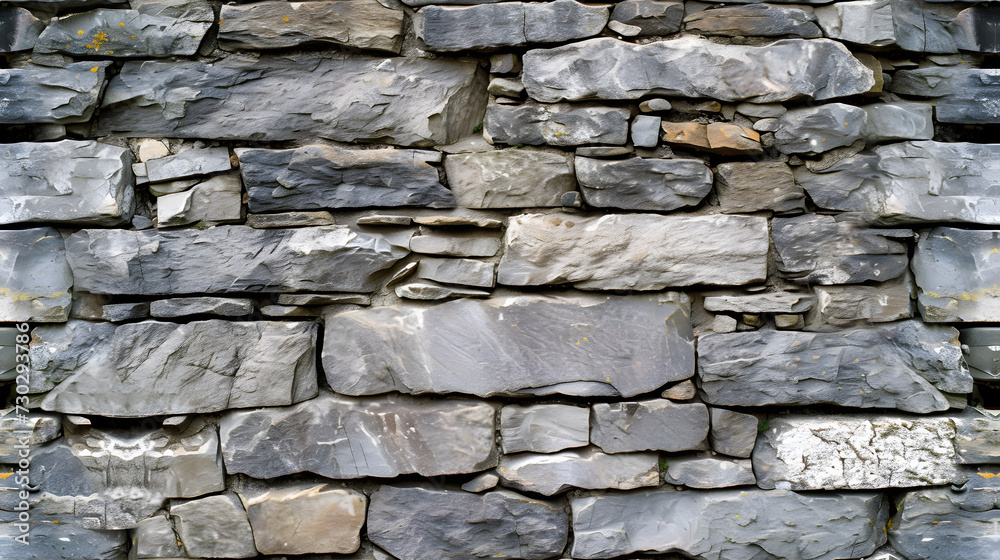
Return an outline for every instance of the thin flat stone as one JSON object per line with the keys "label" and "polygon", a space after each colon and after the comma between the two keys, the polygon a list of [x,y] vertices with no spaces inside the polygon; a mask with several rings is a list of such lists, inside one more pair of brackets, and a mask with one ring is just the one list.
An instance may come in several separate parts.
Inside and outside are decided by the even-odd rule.
{"label": "thin flat stone", "polygon": [[154,183],[186,178],[194,176],[211,174],[217,172],[228,171],[231,167],[230,157],[228,148],[222,147],[187,150],[178,154],[155,159],[146,162],[147,174],[149,181]]}
{"label": "thin flat stone", "polygon": [[316,306],[340,304],[370,305],[371,301],[370,296],[362,294],[279,294],[277,301],[278,305],[309,306]]}
{"label": "thin flat stone", "polygon": [[477,153],[454,154],[446,156],[444,166],[446,175],[459,205],[466,208],[499,208],[554,207],[560,205],[560,197],[566,191],[575,189],[576,182],[572,155],[558,150],[532,149],[507,149]]}
{"label": "thin flat stone", "polygon": [[576,157],[575,170],[584,200],[588,205],[599,208],[614,208],[636,210],[668,211],[699,204],[712,188],[712,172],[702,161],[693,159],[632,158],[624,160],[607,160]]}
{"label": "thin flat stone", "polygon": [[516,146],[521,144],[530,145],[574,146],[586,144],[626,145],[628,136],[630,112],[626,109],[589,104],[540,104],[531,102],[514,106],[489,104],[484,120],[484,132],[491,142]]}
{"label": "thin flat stone", "polygon": [[674,452],[678,451],[708,449],[707,441],[709,430],[709,413],[705,405],[700,403],[680,404],[664,399],[653,399],[635,402],[599,403],[592,405],[591,430],[591,442],[607,453],[617,453],[654,450]]}
{"label": "thin flat stone", "polygon": [[0,69],[0,81],[4,86],[4,102],[0,107],[0,124],[39,124],[46,123],[63,124],[87,122],[92,116],[105,83],[105,74],[110,61],[68,63],[63,69],[31,64],[18,68]]}
{"label": "thin flat stone", "polygon": [[745,313],[798,313],[807,311],[812,308],[816,298],[810,295],[786,292],[772,292],[762,294],[709,296],[705,298],[703,306],[709,311],[721,311]]}
{"label": "thin flat stone", "polygon": [[549,453],[573,447],[582,447],[589,444],[589,422],[590,412],[588,408],[556,404],[525,405],[509,405],[501,409],[500,430],[503,452],[507,454],[523,451],[538,453]]}
{"label": "thin flat stone", "polygon": [[538,493],[549,496],[574,488],[589,489],[609,489],[626,490],[659,485],[658,455],[654,453],[631,453],[605,454],[594,448],[580,449],[547,454],[522,453],[502,456],[497,472],[501,480],[501,485],[519,490]]}
{"label": "thin flat stone", "polygon": [[478,232],[466,232],[456,231],[446,233],[430,232],[422,233],[410,239],[410,250],[416,253],[461,257],[489,257],[495,255],[499,249],[500,239],[494,235],[485,235]]}
{"label": "thin flat stone", "polygon": [[335,225],[335,221],[331,213],[327,211],[314,211],[310,212],[289,212],[273,214],[248,214],[246,220],[246,225],[256,229],[323,226]]}
{"label": "thin flat stone", "polygon": [[491,288],[495,285],[494,276],[495,264],[469,259],[453,259],[431,258],[420,258],[418,269],[416,273],[418,277],[425,279],[439,282],[487,288]]}
{"label": "thin flat stone", "polygon": [[399,297],[404,299],[433,301],[458,297],[487,297],[491,294],[489,291],[443,285],[431,282],[411,282],[394,287],[394,293]]}
{"label": "thin flat stone", "polygon": [[747,459],[733,459],[720,457],[702,456],[691,457],[686,456],[671,458],[665,474],[666,483],[681,485],[691,488],[706,489],[750,485],[756,484],[756,479],[753,472],[751,461]]}
{"label": "thin flat stone", "polygon": [[237,317],[250,315],[253,311],[254,305],[253,300],[242,298],[193,297],[191,298],[175,298],[156,300],[150,304],[150,314],[156,318],[166,318],[181,317],[193,315],[213,315],[227,317]]}

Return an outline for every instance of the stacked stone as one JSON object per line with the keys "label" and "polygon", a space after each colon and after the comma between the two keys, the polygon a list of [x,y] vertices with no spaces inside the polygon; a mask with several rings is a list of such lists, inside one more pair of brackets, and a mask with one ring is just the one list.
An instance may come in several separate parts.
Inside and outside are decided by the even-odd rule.
{"label": "stacked stone", "polygon": [[[262,558],[382,560],[613,558],[637,554],[706,559],[994,559],[1000,503],[1000,418],[983,408],[960,343],[958,326],[1000,324],[1000,210],[997,206],[1000,144],[987,144],[1000,119],[994,4],[915,0],[859,0],[788,3],[622,0],[613,4],[471,0],[240,0],[33,0],[0,5],[0,304],[0,323],[31,322],[30,381],[15,381],[13,357],[0,362],[0,558],[88,560]],[[30,546],[17,541],[22,491],[30,493]],[[15,475],[23,447],[30,447],[31,489]],[[0,353],[16,347],[0,328]]]}

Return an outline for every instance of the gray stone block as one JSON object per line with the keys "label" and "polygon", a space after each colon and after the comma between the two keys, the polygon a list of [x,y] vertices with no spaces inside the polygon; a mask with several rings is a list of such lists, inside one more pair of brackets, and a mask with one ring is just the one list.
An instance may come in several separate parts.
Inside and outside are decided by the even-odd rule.
{"label": "gray stone block", "polygon": [[921,233],[914,254],[912,268],[917,287],[917,303],[922,319],[929,322],[1000,321],[1000,294],[995,290],[1000,281],[1000,270],[992,264],[996,250],[1000,253],[1000,232],[993,230],[967,230],[944,227],[939,227]]}
{"label": "gray stone block", "polygon": [[593,447],[587,449],[562,451],[549,454],[522,453],[502,456],[497,471],[503,486],[550,496],[573,488],[630,490],[642,487],[657,486],[659,482],[658,454],[654,453],[632,453],[606,454]]}
{"label": "gray stone block", "polygon": [[[23,414],[23,418],[19,417],[17,413],[14,407],[0,411],[0,464],[18,464],[18,450],[22,449],[24,445],[35,446],[54,440],[62,435],[61,415],[39,412],[30,412]],[[585,411],[584,423],[586,427],[587,418],[586,409],[580,409]]]}
{"label": "gray stone block", "polygon": [[898,94],[937,98],[935,102],[935,113],[937,120],[941,122],[965,124],[987,124],[1000,122],[1000,105],[992,102],[1000,76],[1000,70],[989,68],[967,68],[963,66],[955,66],[933,67],[901,70],[894,74],[889,90]]}
{"label": "gray stone block", "polygon": [[712,449],[717,452],[735,457],[746,458],[750,457],[754,448],[758,431],[758,420],[755,416],[720,408],[709,407],[711,423],[710,440]]}
{"label": "gray stone block", "polygon": [[245,510],[237,495],[227,493],[170,505],[170,515],[174,522],[174,526],[186,552],[190,555],[217,558],[245,558],[257,556],[252,529]]}
{"label": "gray stone block", "polygon": [[426,231],[411,238],[409,248],[415,253],[460,257],[490,257],[496,254],[500,246],[500,240],[496,234],[473,231],[442,232],[438,231]]}
{"label": "gray stone block", "polygon": [[19,68],[0,69],[0,82],[4,84],[3,101],[0,105],[0,124],[38,124],[47,123],[62,124],[86,122],[91,118],[105,83],[105,72],[111,61],[87,62],[70,63],[61,68],[29,64]]}
{"label": "gray stone block", "polygon": [[722,488],[735,486],[754,485],[756,481],[753,472],[751,461],[747,459],[735,459],[707,456],[683,456],[681,457],[671,457],[665,475],[665,481],[670,484],[682,485],[691,488],[701,489]]}
{"label": "gray stone block", "polygon": [[716,168],[715,185],[721,209],[725,213],[740,213],[767,210],[783,214],[792,214],[805,212],[805,194],[801,186],[796,184],[791,168],[786,163],[762,161],[760,162],[728,162],[718,164]]}
{"label": "gray stone block", "polygon": [[485,112],[484,133],[492,142],[516,146],[520,144],[531,145],[574,146],[594,143],[598,144],[625,145],[628,139],[628,120],[631,114],[627,109],[608,107],[590,104],[540,104],[528,102],[519,106],[490,104]]}
{"label": "gray stone block", "polygon": [[242,202],[243,198],[242,184],[237,174],[227,174],[212,177],[180,193],[163,195],[157,198],[157,227],[171,227],[198,223],[201,228],[220,224],[240,222],[243,216]]}
{"label": "gray stone block", "polygon": [[150,314],[157,318],[169,318],[203,314],[230,317],[237,317],[249,315],[253,312],[253,300],[242,298],[195,297],[187,298],[173,298],[153,301],[150,305]]}
{"label": "gray stone block", "polygon": [[0,52],[6,53],[30,50],[35,46],[39,35],[45,27],[45,22],[35,17],[31,12],[26,9],[13,6],[0,7]]}
{"label": "gray stone block", "polygon": [[867,113],[861,108],[840,103],[830,103],[816,106],[789,110],[779,118],[778,129],[775,133],[775,140],[778,150],[787,154],[818,154],[843,146],[849,146],[863,137],[867,123]]}
{"label": "gray stone block", "polygon": [[662,398],[633,402],[599,403],[592,405],[590,441],[607,453],[616,453],[654,450],[670,452],[708,449],[707,440],[710,426],[708,409],[702,403],[679,404]]}
{"label": "gray stone block", "polygon": [[892,45],[896,40],[892,4],[891,0],[860,0],[836,3],[815,8],[815,14],[825,37],[851,43],[878,47]]}
{"label": "gray stone block", "polygon": [[611,17],[611,22],[617,22],[636,29],[628,36],[660,36],[679,32],[684,14],[684,7],[683,2],[664,0],[624,0],[615,4]]}
{"label": "gray stone block", "polygon": [[824,36],[816,22],[816,18],[811,7],[780,6],[760,3],[704,10],[687,16],[684,20],[685,28],[703,35],[715,35],[741,37],[750,36],[816,38]]}
{"label": "gray stone block", "polygon": [[814,288],[818,303],[807,315],[806,320],[811,330],[829,330],[846,327],[861,326],[865,323],[882,323],[911,318],[913,314],[911,299],[911,293],[916,293],[912,277],[908,274],[893,280],[868,286],[857,285],[849,286],[818,286]]}
{"label": "gray stone block", "polygon": [[589,444],[589,432],[590,412],[588,408],[566,405],[550,404],[538,405],[508,405],[501,409],[500,430],[503,452],[508,454],[524,451],[539,453],[549,453],[569,448],[585,446]]}
{"label": "gray stone block", "polygon": [[[645,115],[639,115],[633,119],[631,130],[631,135],[634,146],[654,148],[658,145],[659,139],[661,119],[660,117]],[[654,2],[657,0],[646,0],[650,2]]]}
{"label": "gray stone block", "polygon": [[623,160],[610,160],[576,157],[575,162],[576,173],[585,202],[592,207],[637,210],[668,211],[699,204],[712,188],[712,172],[702,161],[693,159],[672,159],[634,158]]}
{"label": "gray stone block", "polygon": [[150,182],[163,182],[219,172],[228,171],[231,167],[229,151],[227,147],[217,147],[204,149],[190,149],[175,155],[152,159],[146,162],[147,176]]}
{"label": "gray stone block", "polygon": [[29,545],[25,546],[19,542],[15,543],[13,539],[22,534],[17,528],[12,516],[9,521],[0,526],[0,545],[6,554],[8,550],[17,550],[18,560],[51,560],[57,558],[78,558],[90,560],[127,560],[128,556],[127,549],[128,531],[105,531],[91,530],[67,523],[56,523],[43,519],[29,526]]}
{"label": "gray stone block", "polygon": [[137,303],[110,304],[102,306],[100,318],[107,321],[116,322],[146,318],[150,316],[150,306],[149,302],[141,302]]}
{"label": "gray stone block", "polygon": [[576,182],[572,155],[558,150],[538,149],[507,149],[475,153],[451,154],[445,157],[444,167],[449,184],[459,205],[466,208],[502,208],[553,207],[560,206],[560,197],[565,191],[575,190]]}
{"label": "gray stone block", "polygon": [[416,273],[419,278],[445,283],[490,288],[494,287],[494,264],[470,259],[457,259],[429,258],[425,257],[420,259]]}
{"label": "gray stone block", "polygon": [[410,282],[394,288],[394,293],[399,297],[405,299],[432,301],[440,300],[458,297],[486,297],[490,295],[489,291],[460,287],[443,285],[432,282]]}
{"label": "gray stone block", "polygon": [[71,289],[75,281],[67,260],[63,238],[55,227],[0,231],[0,322],[64,322],[68,319],[72,303]]}
{"label": "gray stone block", "polygon": [[801,313],[812,308],[816,300],[812,295],[788,292],[770,292],[765,293],[746,295],[709,295],[705,297],[703,304],[707,311],[719,311],[756,314],[761,313]]}
{"label": "gray stone block", "polygon": [[869,142],[883,142],[887,140],[931,140],[934,134],[933,117],[933,107],[930,103],[898,101],[894,102],[866,105],[861,107],[867,113],[867,122],[864,135]]}

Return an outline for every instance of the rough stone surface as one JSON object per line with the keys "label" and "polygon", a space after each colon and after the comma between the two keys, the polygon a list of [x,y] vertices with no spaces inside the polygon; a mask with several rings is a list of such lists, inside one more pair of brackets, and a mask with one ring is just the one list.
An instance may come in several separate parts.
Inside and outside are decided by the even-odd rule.
{"label": "rough stone surface", "polygon": [[703,304],[707,311],[721,311],[745,313],[799,313],[809,310],[815,302],[815,298],[809,295],[787,292],[772,292],[748,295],[721,295],[705,297]]}
{"label": "rough stone surface", "polygon": [[175,62],[127,62],[105,91],[99,129],[101,134],[119,133],[130,136],[270,140],[289,140],[312,134],[329,140],[380,142],[411,146],[425,146],[456,141],[479,123],[486,103],[485,74],[474,61],[398,58],[389,60],[353,55],[323,53],[252,58],[229,57],[213,63],[189,61]]}
{"label": "rough stone surface", "polygon": [[172,505],[169,509],[179,538],[188,555],[218,558],[245,558],[257,556],[252,529],[245,510],[236,495],[226,493]]}
{"label": "rough stone surface", "polygon": [[611,22],[617,22],[636,29],[627,36],[645,36],[654,35],[659,36],[672,34],[680,30],[684,13],[684,7],[683,2],[664,0],[625,0],[615,4],[611,17]]}
{"label": "rough stone surface", "polygon": [[0,51],[4,53],[31,50],[35,45],[39,35],[45,27],[45,22],[35,17],[31,12],[26,9],[13,6],[0,7],[0,47]]}
{"label": "rough stone surface", "polygon": [[893,17],[893,8],[891,0],[858,0],[832,4],[815,8],[815,14],[824,35],[829,38],[857,44],[875,46],[886,46],[895,43],[896,39]]}
{"label": "rough stone surface", "polygon": [[831,560],[867,555],[886,541],[882,528],[889,515],[887,501],[881,493],[829,493],[821,496],[780,490],[734,490],[694,491],[645,490],[628,493],[615,493],[571,499],[574,540],[570,553],[574,559],[610,558],[637,552],[658,552],[679,551],[687,555],[713,560],[771,557]]}
{"label": "rough stone surface", "polygon": [[394,292],[398,297],[406,299],[434,301],[458,297],[486,297],[490,295],[489,291],[460,287],[443,285],[432,282],[411,282],[394,287]]}
{"label": "rough stone surface", "polygon": [[246,216],[246,221],[245,225],[257,229],[264,229],[294,227],[299,227],[322,226],[334,225],[335,221],[330,213],[326,211],[315,211],[311,212],[289,212],[274,214],[250,214]]}
{"label": "rough stone surface", "polygon": [[242,201],[242,185],[238,175],[228,174],[213,177],[194,186],[187,191],[162,196],[157,199],[157,226],[163,228],[198,223],[205,226],[239,222],[243,216]]}
{"label": "rough stone surface", "polygon": [[589,206],[637,210],[667,211],[699,204],[712,188],[712,172],[702,161],[691,159],[670,159],[634,158],[623,160],[608,160],[577,157],[575,161],[576,172],[584,200]]}
{"label": "rough stone surface", "polygon": [[[16,415],[14,407],[4,410],[0,410],[0,463],[9,464],[17,464],[18,445],[36,446],[54,440],[62,435],[61,417],[59,415],[37,412],[30,412],[23,415],[23,420]],[[583,425],[586,431],[588,414],[587,409],[578,409],[584,411]]]}
{"label": "rough stone surface", "polygon": [[895,73],[890,90],[896,93],[927,97],[935,97],[935,117],[941,122],[967,124],[987,124],[1000,122],[1000,106],[992,101],[1000,78],[1000,69],[988,68],[981,69],[958,66],[949,66],[901,70]]}
{"label": "rough stone surface", "polygon": [[137,558],[182,558],[186,555],[174,530],[173,525],[167,515],[156,515],[140,521],[134,531],[132,550]]}
{"label": "rough stone surface", "polygon": [[88,61],[68,64],[63,68],[53,68],[31,64],[18,68],[0,69],[0,82],[4,86],[2,102],[0,102],[0,123],[7,124],[53,123],[62,124],[86,122],[91,118],[105,82],[105,73],[110,61],[94,62]]}
{"label": "rough stone surface", "polygon": [[677,484],[693,488],[706,489],[748,485],[753,485],[757,482],[753,473],[751,461],[747,459],[739,459],[717,458],[709,456],[696,456],[671,458],[666,472],[665,481],[671,484]]}
{"label": "rough stone surface", "polygon": [[[592,99],[635,99],[652,94],[685,97],[707,97],[725,101],[775,102],[806,96],[816,99],[825,99],[867,92],[875,83],[872,72],[838,43],[824,39],[811,40],[789,39],[764,47],[754,47],[714,44],[703,38],[685,38],[637,45],[609,38],[592,39],[550,49],[534,49],[524,55],[523,81],[530,98],[546,103]],[[644,68],[642,73],[626,73],[625,68]]]}
{"label": "rough stone surface", "polygon": [[318,397],[289,407],[226,412],[222,417],[220,429],[223,456],[228,473],[243,473],[255,478],[271,478],[299,472],[312,472],[329,478],[394,477],[402,474],[417,473],[423,476],[476,472],[496,465],[496,445],[494,439],[495,407],[488,403],[463,399],[432,401],[403,396],[356,398],[324,393]]}
{"label": "rough stone surface", "polygon": [[204,314],[231,317],[237,317],[249,315],[253,310],[253,300],[242,298],[193,297],[189,298],[173,298],[154,301],[150,305],[150,314],[157,318],[170,318]]}
{"label": "rough stone surface", "polygon": [[718,164],[715,179],[716,191],[722,211],[726,213],[754,212],[764,210],[785,214],[805,212],[805,195],[802,187],[796,184],[790,167],[784,162],[729,162]]}
{"label": "rough stone surface", "polygon": [[249,195],[249,207],[252,212],[270,212],[286,210],[311,210],[327,208],[345,208],[415,206],[442,208],[453,207],[455,203],[452,193],[441,184],[437,169],[429,164],[441,162],[440,154],[432,151],[392,149],[354,150],[324,145],[308,145],[297,148],[282,150],[254,149],[236,149],[241,173]]}
{"label": "rough stone surface", "polygon": [[920,234],[913,260],[912,268],[917,286],[917,301],[920,314],[925,322],[997,321],[1000,317],[1000,294],[997,287],[1000,282],[1000,270],[994,264],[1000,253],[1000,235],[994,230],[965,230],[953,228],[939,227]]}
{"label": "rough stone surface", "polygon": [[924,413],[947,410],[951,405],[943,393],[969,393],[972,389],[972,378],[963,362],[955,328],[926,326],[918,321],[907,321],[870,329],[844,330],[826,334],[786,331],[762,331],[727,334],[710,334],[700,337],[698,367],[704,399],[711,404],[734,406],[757,406],[777,404],[801,405],[823,403],[866,408],[895,408],[909,412]]}
{"label": "rough stone surface", "polygon": [[436,231],[426,231],[411,238],[409,248],[415,253],[461,257],[490,257],[496,254],[500,246],[500,240],[495,234],[484,234],[476,231],[466,232],[451,232],[443,233]]}
{"label": "rough stone surface", "polygon": [[677,451],[706,449],[709,430],[709,412],[702,403],[678,404],[665,399],[654,399],[634,402],[599,403],[592,405],[591,420],[591,442],[607,453],[616,453],[653,450],[673,452]]}
{"label": "rough stone surface", "polygon": [[532,149],[507,149],[495,151],[449,155],[445,158],[444,167],[451,188],[459,205],[466,208],[497,208],[552,207],[560,206],[560,198],[563,193],[575,189],[574,163],[572,155],[556,150]]}
{"label": "rough stone surface", "polygon": [[434,489],[427,487],[400,487],[384,486],[371,495],[368,522],[368,537],[375,543],[401,560],[455,560],[480,557],[548,558],[558,556],[567,544],[569,520],[562,505],[548,501],[532,499],[508,490],[502,490],[478,494],[453,490]]}
{"label": "rough stone surface", "polygon": [[[229,408],[285,405],[311,398],[317,394],[315,360],[316,326],[308,323],[248,322],[210,320],[181,324],[148,321],[121,325],[87,357],[53,356],[47,364],[36,363],[39,372],[56,373],[68,363],[77,362],[74,372],[47,395],[42,402],[43,409],[68,413],[127,417],[214,412]],[[89,329],[75,321],[64,327],[48,327],[48,332],[69,329],[69,333],[56,334],[56,342],[38,352],[53,354],[73,348],[75,344],[62,342],[67,337],[87,337]],[[45,345],[45,335],[37,329],[34,334]]]}
{"label": "rough stone surface", "polygon": [[146,302],[135,303],[113,304],[102,306],[100,318],[107,321],[118,322],[146,318],[150,316],[150,304]]}
{"label": "rough stone surface", "polygon": [[386,7],[374,0],[347,2],[297,2],[293,3],[273,1],[244,5],[224,4],[220,12],[219,43],[224,50],[248,50],[286,48],[307,44],[321,43],[354,47],[362,49],[399,53],[403,38],[402,32],[404,16],[403,10]]}
{"label": "rough stone surface", "polygon": [[502,485],[523,491],[528,491],[550,496],[572,488],[632,490],[636,488],[659,485],[658,455],[654,453],[635,453],[605,454],[593,447],[581,450],[571,450],[548,454],[523,453],[502,456],[497,470]]}
{"label": "rough stone surface", "polygon": [[127,550],[128,533],[124,531],[101,531],[91,530],[65,523],[56,523],[46,520],[41,520],[30,526],[29,546],[25,546],[19,542],[15,543],[14,538],[21,535],[13,520],[0,525],[0,551],[16,550],[18,555],[18,560],[50,560],[56,558],[78,558],[90,560],[126,560],[128,556]]}
{"label": "rough stone surface", "polygon": [[962,7],[951,3],[926,2],[921,0],[890,0],[894,30],[898,47],[906,50],[930,53],[953,53],[958,52],[959,35],[963,34],[962,26],[957,20]]}
{"label": "rough stone surface", "polygon": [[[644,147],[655,148],[659,142],[659,138],[661,119],[660,117],[645,115],[639,115],[633,120],[631,128],[631,135],[634,146],[639,147]],[[654,2],[657,0],[646,0],[650,2]]]}
{"label": "rough stone surface", "polygon": [[464,491],[478,493],[495,488],[499,482],[499,477],[495,474],[491,472],[487,472],[479,475],[461,486]]}
{"label": "rough stone surface", "polygon": [[429,258],[425,257],[420,259],[416,273],[418,277],[433,281],[479,287],[490,288],[494,286],[494,264],[470,259],[455,259]]}
{"label": "rough stone surface", "polygon": [[785,485],[795,490],[816,489],[865,489],[938,485],[963,482],[965,478],[955,463],[956,452],[951,440],[956,436],[955,420],[947,417],[904,417],[873,415],[838,415],[834,417],[791,415],[769,420],[769,429],[764,431],[754,451],[753,460],[759,486],[764,489]]}
{"label": "rough stone surface", "polygon": [[713,407],[709,409],[711,422],[710,440],[712,449],[718,453],[743,458],[749,458],[754,448],[758,431],[758,420],[755,416],[725,409]]}
{"label": "rough stone surface", "polygon": [[817,38],[823,36],[817,24],[812,8],[805,7],[779,6],[768,4],[750,4],[706,10],[687,16],[684,20],[685,28],[703,35],[748,36]]}
{"label": "rough stone surface", "polygon": [[623,145],[627,142],[629,111],[625,109],[583,104],[539,104],[531,102],[515,106],[491,104],[486,111],[484,123],[484,132],[492,142],[511,145],[534,145],[573,146],[593,143],[598,144]]}
{"label": "rough stone surface", "polygon": [[913,317],[911,294],[914,290],[912,278],[908,275],[898,279],[869,286],[818,286],[813,288],[818,302],[807,316],[806,322],[813,326],[840,327],[859,326],[865,322],[882,323]]}
{"label": "rough stone surface", "polygon": [[64,241],[57,229],[45,227],[29,229],[0,231],[0,321],[11,322],[64,322],[69,317],[72,301],[73,275],[67,261]]}
{"label": "rough stone surface", "polygon": [[[248,292],[282,292],[308,290],[369,292],[377,288],[384,272],[408,252],[379,234],[356,233],[344,226],[285,229],[255,229],[243,226],[220,226],[202,231],[192,229],[169,231],[82,230],[67,238],[67,256],[74,275],[76,288],[93,293],[118,294],[166,294]],[[185,265],[189,262],[198,262],[196,269]]]}
{"label": "rough stone surface", "polygon": [[277,303],[281,305],[312,306],[316,306],[338,304],[370,305],[371,301],[370,296],[359,294],[280,294],[277,299]]}
{"label": "rough stone surface", "polygon": [[588,408],[555,404],[541,404],[539,405],[508,405],[501,410],[500,425],[500,434],[504,453],[514,453],[524,451],[539,453],[549,453],[569,448],[585,446],[589,444],[589,424],[590,412]]}
{"label": "rough stone surface", "polygon": [[899,101],[888,103],[879,103],[860,107],[867,113],[867,122],[864,137],[871,142],[882,142],[890,140],[931,140],[934,135],[933,108],[931,103]]}
{"label": "rough stone surface", "polygon": [[571,283],[580,289],[613,289],[658,290],[663,288],[701,284],[720,285],[737,285],[761,281],[765,276],[768,245],[766,220],[758,217],[732,216],[675,217],[671,216],[610,214],[593,219],[564,214],[524,214],[510,218],[504,241],[505,250],[498,269],[498,283],[517,286]]}
{"label": "rough stone surface", "polygon": [[867,114],[864,110],[854,106],[840,103],[829,103],[818,106],[789,110],[779,118],[778,129],[775,133],[776,147],[783,153],[804,153],[809,154],[826,152],[837,147],[848,146],[863,137],[867,122]]}
{"label": "rough stone surface", "polygon": [[685,309],[673,303],[659,302],[656,296],[621,297],[574,295],[548,296],[534,295],[455,301],[423,309],[382,307],[340,313],[332,312],[326,317],[323,362],[330,387],[342,394],[461,392],[484,396],[500,394],[563,394],[583,396],[631,396],[651,391],[667,383],[691,377],[694,366],[691,328]]}

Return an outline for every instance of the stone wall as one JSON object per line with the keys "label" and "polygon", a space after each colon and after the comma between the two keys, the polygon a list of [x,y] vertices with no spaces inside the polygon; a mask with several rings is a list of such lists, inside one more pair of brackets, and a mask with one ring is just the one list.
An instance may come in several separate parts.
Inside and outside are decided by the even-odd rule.
{"label": "stone wall", "polygon": [[460,0],[215,1],[209,0],[30,0],[0,4],[0,323],[0,558],[7,560],[267,559],[436,560],[483,558],[694,558],[708,560],[1000,560],[1000,418],[993,416],[995,363],[971,371],[959,329],[1000,322],[1000,146],[1000,82],[997,4],[915,0],[779,1],[624,0],[610,4]]}

